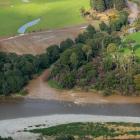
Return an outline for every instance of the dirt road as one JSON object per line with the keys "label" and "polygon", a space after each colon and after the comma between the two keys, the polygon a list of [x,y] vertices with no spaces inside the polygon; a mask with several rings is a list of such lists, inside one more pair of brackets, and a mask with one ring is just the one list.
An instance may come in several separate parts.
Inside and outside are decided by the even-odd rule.
{"label": "dirt road", "polygon": [[69,38],[74,39],[79,33],[85,29],[87,25],[78,25],[80,26],[75,26],[59,29],[47,31],[45,31],[33,33],[22,35],[12,37],[8,38],[1,38],[0,41],[0,51],[8,52],[12,52],[16,53],[20,55],[25,54],[32,54],[34,55],[39,54],[44,52],[49,45],[55,44],[59,44],[59,43],[67,38]]}

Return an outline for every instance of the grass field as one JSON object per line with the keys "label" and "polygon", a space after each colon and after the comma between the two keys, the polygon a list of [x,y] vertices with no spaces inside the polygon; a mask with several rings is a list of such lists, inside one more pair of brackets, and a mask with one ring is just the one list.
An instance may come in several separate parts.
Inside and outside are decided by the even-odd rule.
{"label": "grass field", "polygon": [[[131,39],[136,41],[136,44],[134,48],[135,54],[136,56],[140,58],[140,32],[136,32],[136,33],[131,34],[126,37],[126,39]],[[125,48],[121,49],[121,52],[125,55],[131,55],[131,53],[132,53],[130,48]]]}
{"label": "grass field", "polygon": [[139,45],[140,43],[140,32],[136,32],[136,33],[131,34],[127,37],[130,39],[131,39],[135,40]]}
{"label": "grass field", "polygon": [[[135,40],[137,45],[135,47],[135,52],[136,56],[140,57],[140,32],[135,32],[137,33],[130,34],[127,38]],[[130,51],[127,47],[125,50],[126,53],[130,53]]]}
{"label": "grass field", "polygon": [[0,22],[1,20],[0,27],[0,35],[12,35],[17,34],[17,32],[18,28],[28,22],[38,18],[42,18],[38,25],[36,25],[28,30],[29,31],[44,29],[51,29],[68,26],[75,25],[77,25],[85,22],[85,20],[81,17],[80,12],[80,8],[82,7],[89,8],[89,0],[82,0],[78,1],[74,0],[28,0],[30,1],[25,3],[21,0],[0,0]]}

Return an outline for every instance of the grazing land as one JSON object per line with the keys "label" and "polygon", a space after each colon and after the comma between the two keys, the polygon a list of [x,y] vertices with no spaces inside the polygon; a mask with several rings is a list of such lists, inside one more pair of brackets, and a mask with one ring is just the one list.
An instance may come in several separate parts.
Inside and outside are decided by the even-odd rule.
{"label": "grazing land", "polygon": [[[140,32],[136,32],[136,33],[131,34],[126,38],[134,40],[136,44],[135,47],[135,52],[136,56],[140,57]],[[130,53],[130,50],[128,49],[124,50],[128,53]]]}
{"label": "grazing land", "polygon": [[41,30],[45,29],[49,29],[74,25],[78,24],[85,23],[85,21],[80,14],[80,11],[81,7],[89,8],[89,0],[82,0],[78,1],[72,0],[60,0],[62,1],[56,0],[31,0],[27,1],[23,0],[0,0],[0,10],[1,8],[0,15],[0,19],[1,23],[0,30],[0,35],[4,36],[9,35],[13,35],[17,34],[17,30],[23,25],[29,22],[38,18],[42,19],[41,20],[38,25],[36,25],[32,27],[28,30],[27,31]]}
{"label": "grazing land", "polygon": [[133,39],[134,40],[138,43],[140,44],[140,32],[136,32],[136,33],[131,34],[127,37],[130,39]]}

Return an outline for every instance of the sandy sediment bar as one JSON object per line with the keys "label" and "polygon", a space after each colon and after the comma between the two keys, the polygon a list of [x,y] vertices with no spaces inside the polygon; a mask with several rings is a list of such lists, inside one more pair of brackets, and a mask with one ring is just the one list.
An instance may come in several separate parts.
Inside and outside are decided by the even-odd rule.
{"label": "sandy sediment bar", "polygon": [[39,137],[39,134],[35,134],[27,132],[22,131],[24,130],[28,130],[38,128],[46,128],[57,125],[61,124],[65,124],[75,122],[127,122],[136,123],[140,123],[140,118],[138,117],[133,117],[111,116],[104,116],[86,115],[80,115],[70,114],[68,115],[65,114],[61,115],[56,115],[44,116],[36,117],[22,118],[18,119],[4,120],[0,121],[0,136],[5,137],[6,137],[10,136],[14,138],[14,140],[33,140]]}

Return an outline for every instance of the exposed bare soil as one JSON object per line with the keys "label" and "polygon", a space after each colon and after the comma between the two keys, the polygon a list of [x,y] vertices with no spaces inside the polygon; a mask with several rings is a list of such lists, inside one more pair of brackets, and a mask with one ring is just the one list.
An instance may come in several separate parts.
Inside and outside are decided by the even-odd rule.
{"label": "exposed bare soil", "polygon": [[103,95],[99,93],[101,92],[86,92],[70,90],[59,90],[52,88],[47,84],[46,80],[48,76],[49,72],[47,69],[42,75],[35,79],[34,79],[31,81],[30,82],[27,87],[26,87],[29,93],[25,98],[38,99],[54,100],[65,101],[71,101],[77,104],[84,103],[140,103],[140,97],[127,97],[118,95],[114,95],[106,97],[102,96]]}
{"label": "exposed bare soil", "polygon": [[11,37],[1,37],[0,40],[0,51],[7,52],[12,52],[20,55],[25,54],[32,54],[34,55],[39,54],[44,52],[49,45],[55,44],[59,44],[59,43],[67,38],[69,38],[74,39],[79,33],[79,32],[83,31],[83,29],[87,26],[85,25],[78,25],[80,26],[76,26],[59,29],[47,31],[45,31],[33,33]]}

